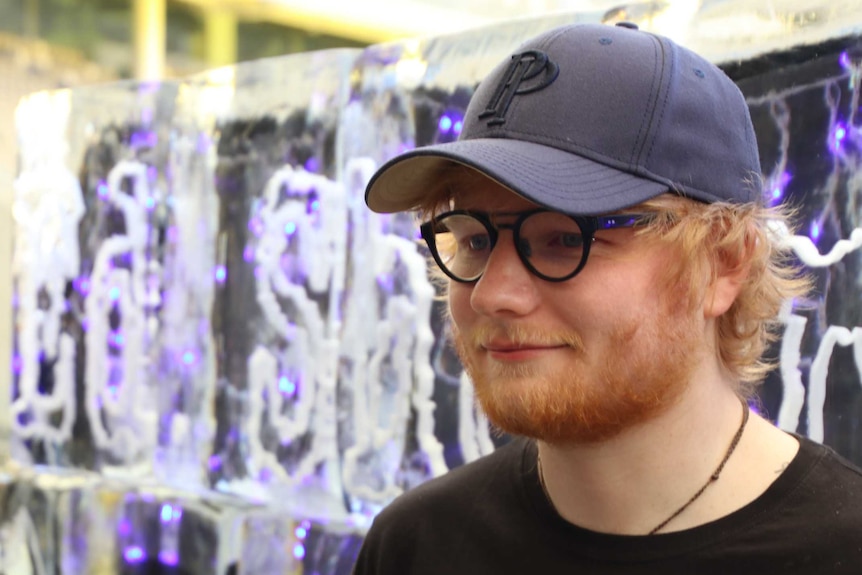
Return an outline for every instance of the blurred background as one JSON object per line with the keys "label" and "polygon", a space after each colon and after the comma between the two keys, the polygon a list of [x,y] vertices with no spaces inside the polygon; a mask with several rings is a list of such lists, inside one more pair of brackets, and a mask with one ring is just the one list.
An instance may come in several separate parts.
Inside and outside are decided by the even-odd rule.
{"label": "blurred background", "polygon": [[204,70],[239,62],[293,53],[341,47],[357,47],[404,38],[438,35],[510,19],[560,11],[594,9],[615,3],[603,0],[199,0],[1,0],[0,5],[0,151],[0,170],[6,178],[13,170],[12,111],[20,97],[33,91],[124,79],[151,80],[186,76]]}
{"label": "blurred background", "polygon": [[[234,63],[301,52],[343,47],[357,47],[406,38],[434,36],[512,19],[575,10],[609,10],[619,2],[604,0],[0,0],[0,309],[11,309],[10,259],[12,182],[16,174],[15,107],[22,96],[37,91],[109,82],[123,79],[152,80],[175,78]],[[11,321],[0,321],[0,374],[10,374]]]}

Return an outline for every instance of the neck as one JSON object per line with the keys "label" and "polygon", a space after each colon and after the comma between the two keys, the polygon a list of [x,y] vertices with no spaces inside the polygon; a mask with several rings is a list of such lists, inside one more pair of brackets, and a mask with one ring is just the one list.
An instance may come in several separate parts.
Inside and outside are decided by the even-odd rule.
{"label": "neck", "polygon": [[[678,402],[657,418],[622,433],[613,439],[596,444],[560,446],[539,442],[541,469],[548,497],[561,516],[571,522],[594,531],[632,535],[649,533],[670,518],[660,531],[674,531],[699,525],[723,516],[753,500],[765,490],[777,476],[774,471],[791,460],[798,446],[795,440],[753,414],[716,481],[707,482],[724,458],[742,423],[743,411],[739,400],[725,381],[716,381],[714,386],[692,385]],[[704,491],[675,517],[670,517],[702,489]]]}

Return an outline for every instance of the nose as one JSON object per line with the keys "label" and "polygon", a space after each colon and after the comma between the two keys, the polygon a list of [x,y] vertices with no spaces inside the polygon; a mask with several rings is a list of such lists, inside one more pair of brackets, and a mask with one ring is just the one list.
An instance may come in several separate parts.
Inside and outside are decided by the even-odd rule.
{"label": "nose", "polygon": [[490,317],[497,316],[507,316],[514,317],[527,315],[539,305],[539,295],[536,282],[541,281],[525,267],[515,248],[511,232],[505,232],[500,234],[497,242],[489,257],[484,273],[474,286],[470,299],[471,306],[476,312]]}

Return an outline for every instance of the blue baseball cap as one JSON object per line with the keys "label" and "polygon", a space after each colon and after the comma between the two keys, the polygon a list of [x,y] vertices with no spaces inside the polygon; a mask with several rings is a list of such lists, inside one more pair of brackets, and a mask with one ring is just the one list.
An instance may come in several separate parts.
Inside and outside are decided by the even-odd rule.
{"label": "blue baseball cap", "polygon": [[473,168],[514,192],[542,206],[570,214],[595,215],[628,207],[669,191],[704,202],[761,203],[761,170],[756,140],[747,105],[737,86],[717,66],[665,37],[638,30],[632,23],[615,25],[583,24],[553,29],[524,43],[481,82],[468,106],[458,141],[419,148],[392,158],[377,171],[367,185],[365,201],[372,210],[384,213],[409,210],[419,206],[444,165],[453,162]]}

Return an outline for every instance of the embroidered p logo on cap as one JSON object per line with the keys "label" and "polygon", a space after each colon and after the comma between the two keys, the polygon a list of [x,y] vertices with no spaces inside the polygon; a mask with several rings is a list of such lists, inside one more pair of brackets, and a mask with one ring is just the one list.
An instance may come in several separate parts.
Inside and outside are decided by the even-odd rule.
{"label": "embroidered p logo on cap", "polygon": [[511,63],[501,78],[484,110],[478,115],[479,119],[491,118],[488,122],[489,126],[505,124],[505,115],[512,101],[516,95],[522,95],[538,91],[547,87],[556,80],[559,74],[559,66],[551,60],[545,52],[537,50],[530,50],[512,56]]}
{"label": "embroidered p logo on cap", "polygon": [[457,141],[415,148],[385,163],[371,179],[366,189],[366,202],[372,210],[383,212],[411,209],[421,204],[445,167],[453,163],[468,166],[538,205],[569,214],[590,215],[612,213],[669,191],[704,202],[761,202],[759,153],[747,105],[739,89],[720,69],[697,54],[664,37],[637,30],[631,25],[578,24],[557,28],[528,40],[496,66],[480,83],[464,115],[463,127]]}

